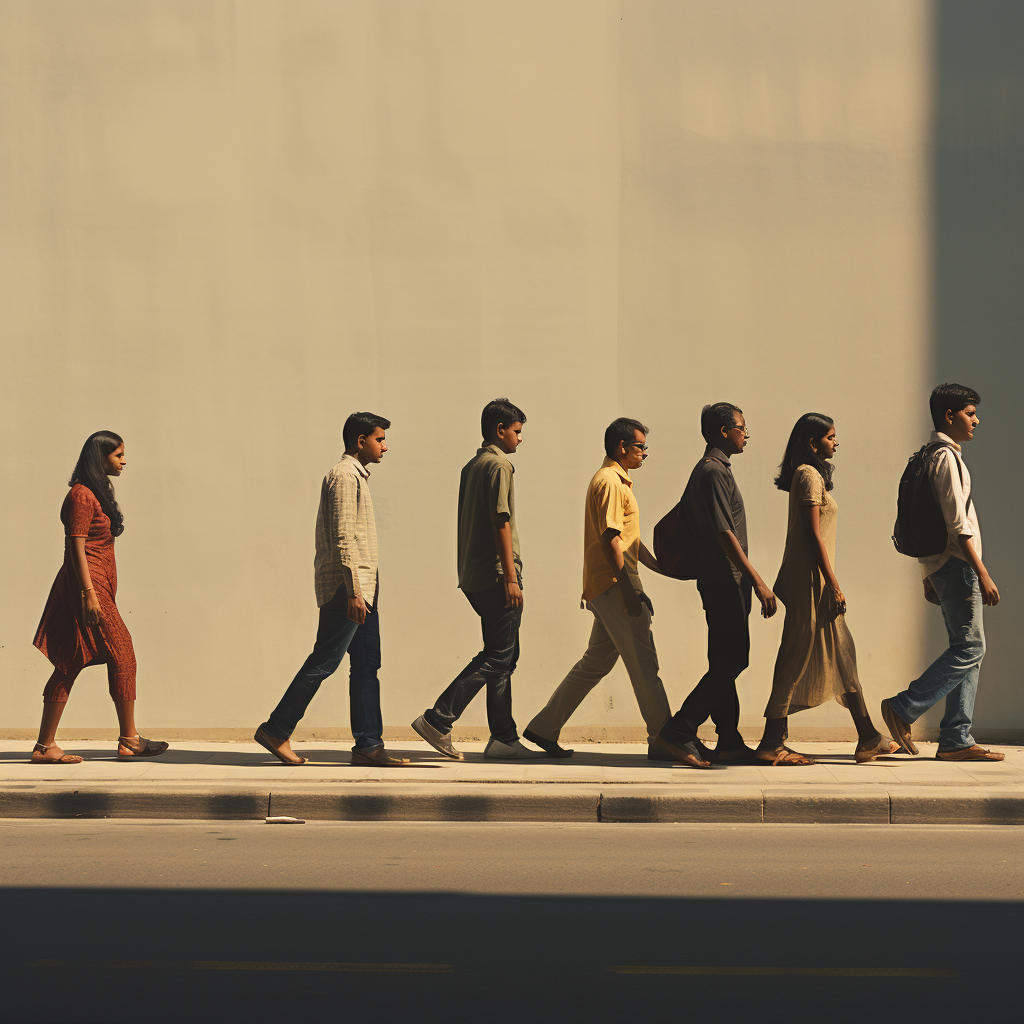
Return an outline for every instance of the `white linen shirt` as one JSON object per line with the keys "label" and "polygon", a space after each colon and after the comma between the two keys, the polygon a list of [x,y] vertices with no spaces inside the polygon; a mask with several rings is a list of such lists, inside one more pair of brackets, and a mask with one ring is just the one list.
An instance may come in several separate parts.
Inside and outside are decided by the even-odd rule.
{"label": "white linen shirt", "polygon": [[924,578],[940,569],[950,557],[964,558],[959,539],[962,535],[969,537],[980,560],[982,556],[981,531],[974,502],[967,503],[971,493],[971,477],[962,455],[961,447],[947,435],[938,431],[932,431],[930,442],[943,441],[947,445],[933,456],[932,484],[947,527],[948,540],[946,548],[941,554],[919,559]]}

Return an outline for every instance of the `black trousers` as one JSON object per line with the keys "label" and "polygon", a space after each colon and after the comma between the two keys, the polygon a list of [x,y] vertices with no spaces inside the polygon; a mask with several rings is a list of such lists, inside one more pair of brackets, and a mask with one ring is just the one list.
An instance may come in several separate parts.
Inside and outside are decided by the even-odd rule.
{"label": "black trousers", "polygon": [[745,580],[738,585],[731,573],[697,580],[708,625],[708,670],[685,700],[681,708],[661,730],[662,738],[680,746],[696,739],[697,730],[709,717],[714,721],[721,750],[734,750],[744,743],[738,729],[739,703],[735,682],[737,677],[749,664],[749,616],[751,608],[751,585]]}
{"label": "black trousers", "polygon": [[517,727],[512,716],[511,678],[519,657],[519,631],[523,609],[505,607],[506,596],[504,584],[500,582],[483,591],[465,592],[466,597],[481,619],[483,648],[453,681],[424,715],[427,722],[441,733],[448,733],[474,697],[486,686],[487,716],[491,736],[506,744],[518,739]]}

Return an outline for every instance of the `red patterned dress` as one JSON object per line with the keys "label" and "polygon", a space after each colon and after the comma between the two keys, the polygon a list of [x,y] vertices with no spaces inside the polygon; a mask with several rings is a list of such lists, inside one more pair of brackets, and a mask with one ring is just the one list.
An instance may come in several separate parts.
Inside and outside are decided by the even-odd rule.
{"label": "red patterned dress", "polygon": [[66,546],[64,563],[54,581],[33,643],[57,669],[44,689],[44,703],[65,703],[76,678],[83,668],[95,664],[106,664],[111,697],[121,701],[134,701],[136,697],[136,662],[131,636],[116,607],[117,574],[110,521],[92,491],[82,484],[75,484],[64,500],[60,514],[67,538],[84,536],[86,558],[93,587],[101,609],[99,626],[87,626],[82,619],[81,587]]}

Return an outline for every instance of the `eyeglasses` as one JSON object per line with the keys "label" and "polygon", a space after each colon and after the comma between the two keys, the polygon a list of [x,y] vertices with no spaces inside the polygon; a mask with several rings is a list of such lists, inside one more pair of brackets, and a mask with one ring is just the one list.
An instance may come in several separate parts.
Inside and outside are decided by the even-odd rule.
{"label": "eyeglasses", "polygon": [[648,446],[644,443],[634,442],[626,442],[626,445],[636,447],[642,451],[642,452],[646,452],[648,450]]}
{"label": "eyeglasses", "polygon": [[749,438],[749,430],[744,426],[735,425],[729,429],[742,431],[743,438]]}

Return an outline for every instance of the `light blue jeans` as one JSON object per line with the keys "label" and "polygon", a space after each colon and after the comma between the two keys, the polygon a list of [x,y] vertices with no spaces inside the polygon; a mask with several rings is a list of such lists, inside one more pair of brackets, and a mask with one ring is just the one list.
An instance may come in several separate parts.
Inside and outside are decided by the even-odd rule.
{"label": "light blue jeans", "polygon": [[975,745],[971,728],[981,663],[986,650],[981,593],[976,572],[963,560],[951,556],[942,567],[928,577],[938,595],[949,639],[949,647],[906,689],[890,700],[892,708],[906,723],[912,723],[942,698],[946,698],[945,713],[940,724],[939,751],[946,752]]}

